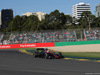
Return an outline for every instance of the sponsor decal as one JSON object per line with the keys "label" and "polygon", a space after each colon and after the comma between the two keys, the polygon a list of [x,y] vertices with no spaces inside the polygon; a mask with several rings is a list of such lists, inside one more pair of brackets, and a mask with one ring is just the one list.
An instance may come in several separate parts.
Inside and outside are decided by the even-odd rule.
{"label": "sponsor decal", "polygon": [[39,47],[54,47],[54,43],[29,43],[27,44],[17,44],[5,45],[0,45],[0,49],[4,49],[17,48],[26,48]]}
{"label": "sponsor decal", "polygon": [[21,48],[30,47],[36,47],[36,44],[21,44],[20,46]]}
{"label": "sponsor decal", "polygon": [[6,45],[2,46],[0,46],[0,49],[7,48],[11,48],[11,46],[9,45],[4,46]]}

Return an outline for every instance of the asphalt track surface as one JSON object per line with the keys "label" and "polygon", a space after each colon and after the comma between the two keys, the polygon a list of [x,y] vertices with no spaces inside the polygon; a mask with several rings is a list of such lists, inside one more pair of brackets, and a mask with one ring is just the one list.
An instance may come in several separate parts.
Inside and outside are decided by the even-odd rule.
{"label": "asphalt track surface", "polygon": [[8,50],[0,50],[0,75],[100,75],[100,62],[83,61],[70,60],[60,59],[47,59],[37,58],[33,58],[33,56],[32,55],[22,54],[24,53],[19,53],[18,50],[13,50],[15,51],[11,50],[7,51]]}

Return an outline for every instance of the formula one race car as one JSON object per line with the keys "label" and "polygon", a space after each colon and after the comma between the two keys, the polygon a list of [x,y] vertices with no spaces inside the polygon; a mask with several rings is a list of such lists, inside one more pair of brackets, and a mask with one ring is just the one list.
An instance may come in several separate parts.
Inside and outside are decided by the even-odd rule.
{"label": "formula one race car", "polygon": [[63,57],[61,52],[58,52],[56,55],[55,53],[50,51],[46,48],[38,48],[37,47],[36,52],[33,53],[34,58],[39,57],[40,58],[51,59],[55,58],[59,59],[60,58],[64,58],[64,55]]}

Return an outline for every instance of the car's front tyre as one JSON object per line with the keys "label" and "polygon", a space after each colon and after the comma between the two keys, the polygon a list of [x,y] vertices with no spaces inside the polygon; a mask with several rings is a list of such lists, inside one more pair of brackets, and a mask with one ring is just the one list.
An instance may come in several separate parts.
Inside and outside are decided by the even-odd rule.
{"label": "car's front tyre", "polygon": [[35,58],[38,57],[37,53],[33,53],[33,57]]}

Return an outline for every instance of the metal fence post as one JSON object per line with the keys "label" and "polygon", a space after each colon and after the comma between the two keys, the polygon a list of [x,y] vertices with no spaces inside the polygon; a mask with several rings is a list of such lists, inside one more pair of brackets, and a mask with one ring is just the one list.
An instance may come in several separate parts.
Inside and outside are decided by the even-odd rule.
{"label": "metal fence post", "polygon": [[86,33],[85,35],[85,29],[84,31],[84,35],[87,41]]}
{"label": "metal fence post", "polygon": [[83,35],[82,37],[82,31],[80,32],[81,34],[81,41],[84,41],[82,39]]}
{"label": "metal fence post", "polygon": [[55,42],[55,32],[53,32],[53,42]]}

